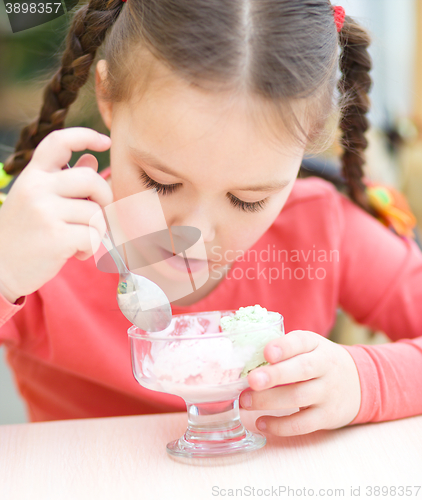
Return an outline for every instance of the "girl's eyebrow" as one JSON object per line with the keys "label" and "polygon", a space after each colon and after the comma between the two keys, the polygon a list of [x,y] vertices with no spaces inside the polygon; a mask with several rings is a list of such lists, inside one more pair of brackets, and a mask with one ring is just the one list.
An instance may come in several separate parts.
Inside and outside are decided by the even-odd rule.
{"label": "girl's eyebrow", "polygon": [[284,180],[282,181],[274,181],[266,184],[255,186],[251,186],[247,187],[237,188],[236,191],[273,191],[282,189],[287,186],[290,182],[289,180]]}
{"label": "girl's eyebrow", "polygon": [[[173,176],[183,179],[184,178],[163,163],[151,153],[133,148],[132,146],[128,146],[128,148],[132,154],[136,159],[146,163],[151,166],[163,172]],[[287,186],[290,182],[290,180],[284,180],[282,181],[273,181],[265,184],[245,187],[241,187],[231,190],[234,191],[273,191],[282,189]]]}
{"label": "girl's eyebrow", "polygon": [[163,163],[160,160],[150,153],[131,147],[133,146],[128,146],[128,148],[132,154],[134,158],[140,161],[148,163],[151,166],[163,172],[173,176],[182,178],[181,176]]}

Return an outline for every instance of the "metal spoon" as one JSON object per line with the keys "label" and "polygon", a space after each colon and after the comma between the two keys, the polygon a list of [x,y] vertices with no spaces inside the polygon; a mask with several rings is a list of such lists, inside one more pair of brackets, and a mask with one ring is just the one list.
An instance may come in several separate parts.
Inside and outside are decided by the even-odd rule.
{"label": "metal spoon", "polygon": [[[119,281],[117,291],[117,300],[120,310],[127,319],[136,326],[141,329],[150,332],[155,332],[163,330],[168,327],[171,321],[172,315],[170,304],[167,297],[161,288],[157,284],[142,276],[133,273],[129,271],[107,230],[101,241],[113,259],[117,267],[119,274]],[[106,214],[103,209],[104,216],[107,222]],[[67,168],[71,168],[68,163]]]}

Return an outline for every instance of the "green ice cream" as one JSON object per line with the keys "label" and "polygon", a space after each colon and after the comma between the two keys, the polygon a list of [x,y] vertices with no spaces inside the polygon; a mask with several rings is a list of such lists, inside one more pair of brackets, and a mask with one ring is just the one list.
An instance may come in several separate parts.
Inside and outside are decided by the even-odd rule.
{"label": "green ice cream", "polygon": [[221,319],[221,326],[223,331],[232,334],[231,339],[235,347],[240,347],[255,346],[255,351],[247,362],[240,376],[245,377],[252,369],[269,364],[265,359],[263,353],[264,347],[268,342],[281,336],[282,334],[280,324],[274,324],[280,320],[280,314],[273,312],[269,312],[264,308],[258,305],[252,306],[242,307],[232,316],[223,316]]}

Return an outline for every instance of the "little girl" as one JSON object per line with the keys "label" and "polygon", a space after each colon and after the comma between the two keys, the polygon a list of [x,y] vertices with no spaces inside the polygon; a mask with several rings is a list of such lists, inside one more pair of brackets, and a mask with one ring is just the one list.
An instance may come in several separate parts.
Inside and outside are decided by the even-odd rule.
{"label": "little girl", "polygon": [[[362,177],[371,64],[367,51],[368,34],[339,7],[332,7],[327,0],[127,0],[90,0],[74,17],[60,68],[46,88],[40,118],[23,129],[15,153],[5,163],[6,172],[19,175],[0,210],[0,336],[32,421],[181,411],[186,408],[181,398],[140,388],[132,376],[126,331],[130,324],[116,306],[117,275],[100,272],[95,266],[91,237],[99,244],[105,230],[104,219],[90,227],[89,221],[99,208],[150,188],[157,189],[168,226],[194,226],[201,230],[206,249],[209,280],[195,292],[171,304],[174,313],[227,309],[256,304],[284,314],[287,335],[266,345],[264,353],[269,365],[253,370],[240,401],[244,409],[273,410],[300,407],[301,411],[286,417],[261,416],[256,425],[266,433],[285,436],[361,423],[401,418],[422,413],[422,265],[422,255],[413,242],[395,235],[372,216]],[[337,113],[342,134],[342,165],[349,198],[321,179],[296,179],[303,155],[330,138],[327,125]],[[110,139],[84,127],[63,129],[67,112],[84,83],[104,39],[104,57],[96,63],[96,92],[99,111],[110,133]],[[359,322],[386,333],[395,342],[379,346],[342,346],[327,340],[339,305]],[[74,151],[103,151],[111,147],[111,165],[99,176],[94,155],[83,155],[73,169],[63,169]]]}

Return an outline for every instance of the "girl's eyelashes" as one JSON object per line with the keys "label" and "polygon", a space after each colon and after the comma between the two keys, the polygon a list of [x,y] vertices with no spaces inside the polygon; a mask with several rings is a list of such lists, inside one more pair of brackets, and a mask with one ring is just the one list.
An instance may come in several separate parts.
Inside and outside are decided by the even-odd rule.
{"label": "girl's eyelashes", "polygon": [[177,188],[181,186],[182,185],[177,183],[175,184],[171,184],[167,185],[161,184],[155,181],[149,177],[146,173],[147,172],[142,171],[140,175],[140,178],[146,187],[151,188],[155,188],[157,191],[157,193],[165,195],[166,194],[170,194],[174,192]]}
{"label": "girl's eyelashes", "polygon": [[240,200],[234,196],[228,193],[228,197],[233,206],[237,207],[243,211],[255,213],[258,212],[264,208],[268,200],[268,198],[255,202],[247,202]]}
{"label": "girl's eyelashes", "polygon": [[[140,179],[147,188],[152,188],[156,189],[157,193],[164,195],[174,193],[181,185],[180,183],[172,184],[167,185],[158,183],[149,177],[143,170],[140,175]],[[250,212],[254,213],[258,212],[264,208],[268,199],[266,198],[257,202],[246,202],[241,200],[229,193],[228,192],[227,196],[230,202],[233,206],[238,208],[246,212]]]}

